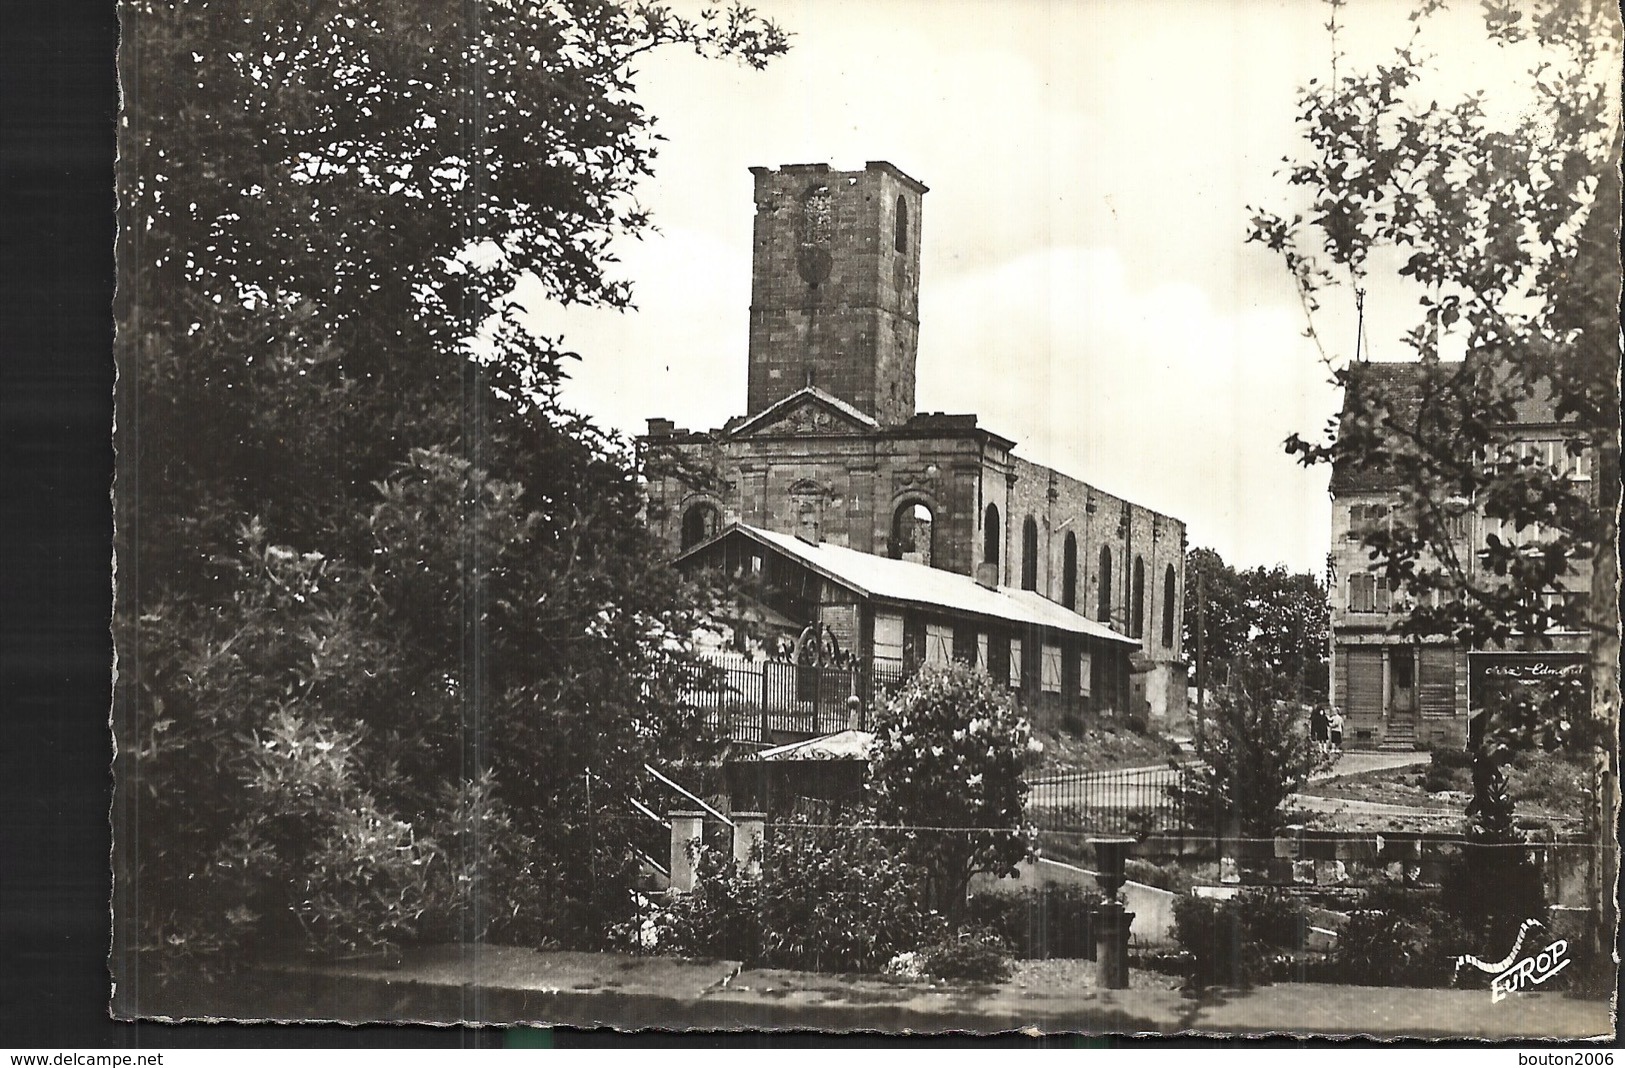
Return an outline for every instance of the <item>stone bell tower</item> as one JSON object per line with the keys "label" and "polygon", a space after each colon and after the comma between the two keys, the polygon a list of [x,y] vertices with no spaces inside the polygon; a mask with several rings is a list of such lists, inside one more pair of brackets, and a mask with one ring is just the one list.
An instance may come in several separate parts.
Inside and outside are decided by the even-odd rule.
{"label": "stone bell tower", "polygon": [[873,416],[882,425],[897,425],[915,415],[921,200],[927,188],[889,163],[871,160],[862,171],[833,171],[825,163],[753,168],[756,206],[750,322],[747,415],[753,415],[807,385],[814,385]]}

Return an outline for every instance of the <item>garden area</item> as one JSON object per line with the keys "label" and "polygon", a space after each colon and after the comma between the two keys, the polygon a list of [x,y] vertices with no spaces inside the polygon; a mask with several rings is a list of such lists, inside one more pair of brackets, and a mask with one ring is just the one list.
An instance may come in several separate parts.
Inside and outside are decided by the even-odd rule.
{"label": "garden area", "polygon": [[1055,730],[1034,729],[1034,736],[1044,747],[1033,769],[1034,774],[1042,776],[1072,772],[1089,772],[1165,765],[1169,758],[1179,755],[1180,749],[1173,741],[1152,731],[1143,720],[1137,717],[1088,721],[1074,715],[1065,716]]}
{"label": "garden area", "polygon": [[[1439,810],[1440,818],[1461,817],[1472,795],[1472,755],[1464,750],[1438,749],[1431,751],[1428,763],[1357,773],[1308,784],[1299,793],[1311,797]],[[1563,752],[1536,751],[1513,752],[1504,768],[1508,794],[1516,807],[1519,825],[1526,829],[1549,828],[1561,832],[1580,822],[1580,813],[1590,810],[1590,770],[1581,757]],[[1308,816],[1309,824],[1325,822]],[[1435,820],[1426,825],[1439,826]]]}

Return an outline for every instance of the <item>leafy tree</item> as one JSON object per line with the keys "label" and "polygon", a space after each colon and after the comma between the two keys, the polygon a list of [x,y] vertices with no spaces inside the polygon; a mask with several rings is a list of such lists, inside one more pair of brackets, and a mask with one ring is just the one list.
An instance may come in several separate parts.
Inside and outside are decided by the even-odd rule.
{"label": "leafy tree", "polygon": [[1278,828],[1281,806],[1326,760],[1311,737],[1301,706],[1294,702],[1292,684],[1255,659],[1240,659],[1233,664],[1227,684],[1214,695],[1211,711],[1198,722],[1192,741],[1197,762],[1187,766],[1172,762],[1181,775],[1178,784],[1170,788],[1190,816],[1208,818],[1220,831],[1252,837],[1268,836]]}
{"label": "leafy tree", "polygon": [[[1346,391],[1345,416],[1321,442],[1293,436],[1287,446],[1307,463],[1342,463],[1385,472],[1398,490],[1392,525],[1365,538],[1372,560],[1418,605],[1401,628],[1412,634],[1450,634],[1465,643],[1540,648],[1553,628],[1588,632],[1593,698],[1590,722],[1571,724],[1593,750],[1597,798],[1592,833],[1610,836],[1617,807],[1618,660],[1617,519],[1619,484],[1619,10],[1606,0],[1487,0],[1481,5],[1487,37],[1499,47],[1539,50],[1529,77],[1518,87],[1528,105],[1502,121],[1484,91],[1451,101],[1433,88],[1423,37],[1442,0],[1421,0],[1412,17],[1413,37],[1370,71],[1340,72],[1334,36],[1343,0],[1330,0],[1335,57],[1332,77],[1300,91],[1300,120],[1308,148],[1289,170],[1289,182],[1308,199],[1307,215],[1258,210],[1250,237],[1283,256],[1336,383]],[[1323,301],[1339,290],[1358,292],[1371,273],[1392,262],[1412,284],[1417,318],[1404,340],[1420,360],[1413,395],[1403,396],[1326,349],[1315,319]],[[1567,429],[1565,456],[1529,457],[1517,452],[1517,424],[1536,412]],[[1463,547],[1456,534],[1460,517],[1473,512],[1517,534]],[[1614,864],[1610,851],[1597,887],[1606,912],[1598,946],[1612,941]],[[1442,361],[1438,349],[1445,334],[1465,341],[1465,360]],[[1587,482],[1566,477],[1582,457],[1593,466]],[[1479,759],[1495,760],[1493,738]]]}
{"label": "leafy tree", "polygon": [[907,828],[910,852],[930,876],[929,900],[954,924],[963,916],[969,882],[974,873],[1009,874],[1031,851],[1036,834],[1024,816],[1027,787],[1021,773],[1025,760],[1042,749],[1010,699],[984,672],[957,662],[945,667],[926,666],[879,712],[869,767],[868,789],[879,822]]}
{"label": "leafy tree", "polygon": [[1203,632],[1202,649],[1210,683],[1225,679],[1230,663],[1249,656],[1281,679],[1290,681],[1299,697],[1325,699],[1329,680],[1327,659],[1329,608],[1325,588],[1312,574],[1287,571],[1283,566],[1235,570],[1214,550],[1196,547],[1187,556],[1187,575],[1200,576],[1186,581],[1184,619],[1186,648],[1194,658],[1199,626]]}
{"label": "leafy tree", "polygon": [[681,699],[691,629],[706,595],[671,573],[637,520],[643,497],[629,451],[555,399],[567,348],[519,329],[509,294],[529,274],[560,302],[625,306],[628,286],[607,274],[609,240],[647,225],[631,194],[656,157],[651,117],[636,100],[633,62],[651,47],[674,44],[759,65],[785,48],[779,29],[740,8],[684,21],[659,6],[588,0],[413,4],[128,1],[122,8],[125,111],[121,134],[118,686],[120,944],[172,953],[291,939],[351,947],[433,935],[590,941],[625,904],[629,862],[613,831],[621,800],[586,777],[620,785],[698,732]]}

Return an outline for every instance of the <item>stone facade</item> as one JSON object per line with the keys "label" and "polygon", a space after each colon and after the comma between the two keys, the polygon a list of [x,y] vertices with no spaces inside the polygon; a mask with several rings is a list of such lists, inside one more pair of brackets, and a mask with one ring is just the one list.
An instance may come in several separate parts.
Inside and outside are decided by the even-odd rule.
{"label": "stone facade", "polygon": [[[1142,642],[1127,710],[1169,723],[1185,716],[1186,672],[1181,649],[1185,524],[1015,455],[1015,442],[980,426],[974,414],[914,413],[921,203],[926,188],[889,164],[870,162],[863,171],[840,172],[821,165],[758,168],[747,413],[712,432],[692,432],[655,418],[639,444],[647,453],[674,453],[709,477],[673,473],[651,477],[649,521],[676,553],[739,522],[954,571],[994,585],[1028,588]],[[1111,574],[1102,598],[1104,560]]]}

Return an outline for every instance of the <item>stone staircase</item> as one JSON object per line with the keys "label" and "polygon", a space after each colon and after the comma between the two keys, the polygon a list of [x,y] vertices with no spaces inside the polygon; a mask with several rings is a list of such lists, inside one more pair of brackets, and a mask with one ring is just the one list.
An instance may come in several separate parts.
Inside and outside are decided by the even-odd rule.
{"label": "stone staircase", "polygon": [[1417,719],[1415,711],[1392,711],[1389,716],[1382,739],[1378,747],[1379,751],[1395,752],[1402,751],[1414,751],[1417,747]]}

